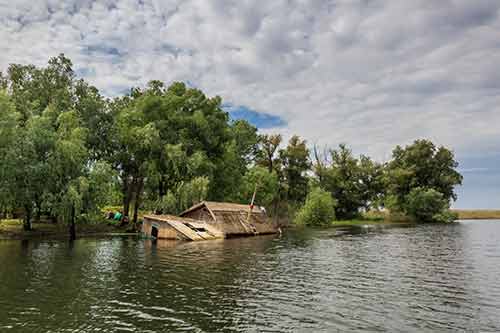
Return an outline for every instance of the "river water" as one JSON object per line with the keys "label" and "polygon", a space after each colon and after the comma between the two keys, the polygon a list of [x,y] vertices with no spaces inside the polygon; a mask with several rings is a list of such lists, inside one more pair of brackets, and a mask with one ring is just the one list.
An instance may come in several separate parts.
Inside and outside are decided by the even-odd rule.
{"label": "river water", "polygon": [[72,244],[65,241],[0,241],[0,332],[258,332],[315,332],[370,331],[413,332],[500,331],[500,221],[475,221],[444,225],[423,225],[414,227],[286,231],[282,236],[268,236],[193,243],[160,242],[156,244],[132,237],[81,239]]}

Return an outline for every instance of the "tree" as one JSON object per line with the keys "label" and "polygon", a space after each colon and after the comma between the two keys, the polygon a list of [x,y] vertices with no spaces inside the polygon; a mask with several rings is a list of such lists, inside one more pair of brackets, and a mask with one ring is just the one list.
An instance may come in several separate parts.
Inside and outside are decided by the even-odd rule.
{"label": "tree", "polygon": [[282,138],[280,134],[273,135],[260,135],[258,138],[258,143],[257,164],[267,168],[270,173],[276,170],[277,165],[276,161],[279,157],[276,156],[280,143],[281,145]]}
{"label": "tree", "polygon": [[12,192],[14,188],[14,178],[18,167],[16,161],[15,147],[19,144],[19,136],[18,119],[20,118],[20,114],[16,112],[14,104],[11,101],[8,95],[2,90],[0,90],[0,166],[0,212],[5,210],[14,208],[15,203]]}
{"label": "tree", "polygon": [[367,209],[371,206],[377,204],[381,197],[383,192],[383,169],[381,165],[362,155],[358,158],[354,157],[351,150],[344,144],[341,144],[337,150],[330,150],[330,163],[324,162],[320,168],[315,168],[315,173],[319,181],[320,186],[331,193],[332,196],[338,201],[335,210],[337,218],[345,219],[352,218],[359,214],[361,208]]}
{"label": "tree", "polygon": [[159,214],[178,214],[195,204],[205,200],[208,192],[209,180],[207,177],[194,177],[191,181],[178,183],[176,188],[169,189],[166,194],[158,199],[153,205],[153,210]]}
{"label": "tree", "polygon": [[228,121],[228,115],[221,108],[221,101],[220,97],[208,98],[198,89],[189,89],[182,83],[174,83],[165,90],[159,81],[152,81],[145,90],[132,89],[130,95],[113,101],[109,107],[116,115],[112,130],[115,147],[110,160],[119,172],[123,184],[124,216],[128,216],[130,204],[134,202],[134,217],[141,202],[142,197],[145,192],[149,203],[164,202],[164,197],[168,192],[175,193],[181,184],[189,183],[195,177],[207,176],[210,184],[208,196],[215,199],[224,199],[228,194],[228,182],[239,181],[238,175],[244,174],[245,157],[240,156],[248,151],[244,144],[236,141],[234,132],[238,133],[240,138],[251,138],[251,130],[240,123],[235,124],[236,130],[232,131]]}
{"label": "tree", "polygon": [[222,158],[215,163],[215,167],[219,170],[214,176],[214,185],[219,184],[222,188],[218,190],[217,196],[212,198],[218,200],[231,201],[235,201],[239,200],[238,193],[238,189],[248,168],[254,161],[257,149],[258,137],[256,128],[244,120],[238,120],[231,123],[229,127],[230,136],[224,147],[224,152]]}
{"label": "tree", "polygon": [[143,103],[148,103],[140,100],[136,103],[131,103],[117,115],[113,130],[118,147],[113,156],[114,162],[120,173],[123,185],[123,194],[124,202],[123,215],[128,218],[129,214],[130,204],[134,203],[133,223],[136,223],[138,211],[141,201],[145,178],[152,159],[152,154],[154,147],[158,146],[159,136],[158,130],[154,125],[146,116]]}
{"label": "tree", "polygon": [[268,208],[274,203],[277,197],[279,188],[278,176],[273,170],[270,174],[266,168],[259,166],[254,166],[253,168],[249,169],[245,175],[243,176],[238,195],[238,200],[242,203],[250,203],[252,197],[255,190],[256,190],[256,195],[255,202],[258,204]]}
{"label": "tree", "polygon": [[86,144],[93,161],[108,158],[112,153],[113,145],[112,138],[113,114],[109,106],[99,92],[97,88],[80,79],[74,83],[73,89],[75,102],[74,109],[78,116],[81,120],[82,126],[88,129]]}
{"label": "tree", "polygon": [[55,185],[52,179],[53,173],[48,158],[54,150],[56,139],[56,133],[51,118],[52,109],[48,108],[42,115],[31,117],[24,126],[19,128],[19,139],[17,144],[13,148],[12,158],[18,167],[14,171],[11,192],[17,207],[22,207],[24,210],[24,221],[23,225],[25,230],[31,230],[32,226],[32,218],[35,212],[37,213],[37,220],[40,215],[43,208],[43,204],[46,197],[50,196]]}
{"label": "tree", "polygon": [[52,205],[57,213],[66,221],[69,226],[70,239],[74,240],[76,236],[75,226],[77,215],[81,213],[83,206],[83,195],[88,189],[88,182],[85,178],[86,172],[86,168],[89,156],[86,146],[86,138],[87,132],[85,128],[81,127],[80,120],[75,111],[63,113],[58,117],[56,135],[53,149],[48,160],[50,171],[46,171],[46,175],[50,175],[51,183],[50,190],[51,188]]}
{"label": "tree", "polygon": [[287,185],[286,196],[289,201],[298,203],[299,202],[304,202],[306,195],[307,195],[308,181],[306,173],[310,168],[311,164],[309,158],[309,151],[306,145],[306,141],[301,139],[297,136],[293,136],[289,141],[288,146],[284,149],[280,150],[280,157],[283,164],[283,174]]}
{"label": "tree", "polygon": [[74,106],[75,99],[73,93],[74,75],[71,60],[60,54],[61,55],[49,59],[48,66],[44,68],[38,68],[32,65],[26,65],[14,64],[10,65],[7,71],[8,75],[8,84],[11,95],[17,111],[21,114],[21,119],[22,123],[26,122],[30,117],[40,115],[50,104],[58,113],[69,110]]}
{"label": "tree", "polygon": [[294,221],[296,225],[315,226],[326,226],[331,224],[335,219],[335,215],[334,210],[336,203],[329,193],[318,187],[316,187],[309,192],[304,204],[297,213]]}
{"label": "tree", "polygon": [[[440,201],[435,203],[438,207],[441,200],[445,202],[449,208],[451,200],[456,200],[456,195],[454,191],[454,187],[462,183],[462,176],[456,169],[458,165],[454,158],[454,154],[449,150],[442,146],[437,148],[431,141],[425,140],[416,140],[413,144],[403,148],[398,146],[394,149],[392,160],[388,163],[386,179],[385,179],[387,190],[387,201],[391,203],[391,208],[413,215],[417,215],[427,220],[429,215],[420,215],[410,208],[423,202],[428,203],[432,200]],[[441,195],[439,199],[436,193]]]}
{"label": "tree", "polygon": [[[16,167],[10,174],[9,194],[15,206],[24,208],[24,229],[30,230],[32,217],[39,221],[42,212],[48,213],[57,219],[56,215],[66,220],[66,210],[62,207],[76,187],[78,180],[86,174],[90,165],[88,151],[97,152],[97,147],[104,147],[103,140],[106,129],[102,122],[91,120],[106,115],[103,99],[99,95],[97,89],[86,84],[83,80],[75,81],[71,61],[62,54],[50,59],[46,67],[40,68],[30,65],[22,65],[14,64],[9,66],[7,78],[2,80],[2,86],[8,89],[12,103],[19,115],[17,123],[12,127],[16,129],[16,140],[9,150],[10,155],[9,160],[15,162]],[[92,133],[93,140],[89,140],[88,133]],[[74,200],[69,200],[73,202],[72,207],[76,204]]]}
{"label": "tree", "polygon": [[242,170],[246,170],[246,167],[253,162],[256,156],[258,149],[259,137],[257,134],[257,128],[245,120],[237,120],[232,122],[230,126],[231,136],[236,143],[236,147],[237,153],[241,160]]}

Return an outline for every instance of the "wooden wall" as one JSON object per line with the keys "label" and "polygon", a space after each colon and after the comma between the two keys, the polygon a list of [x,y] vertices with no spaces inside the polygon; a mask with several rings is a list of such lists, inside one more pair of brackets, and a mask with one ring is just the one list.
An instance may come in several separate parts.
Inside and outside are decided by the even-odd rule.
{"label": "wooden wall", "polygon": [[213,218],[207,208],[205,207],[201,208],[200,206],[200,208],[193,211],[189,212],[182,217],[185,217],[190,218],[207,222],[212,223],[210,222],[214,222]]}
{"label": "wooden wall", "polygon": [[158,229],[158,239],[174,239],[172,240],[178,239],[178,236],[177,231],[168,225],[168,224],[156,221],[152,221],[146,218],[144,218],[144,219],[141,231],[145,236],[150,237],[151,237],[151,232],[153,224],[154,225],[156,225]]}

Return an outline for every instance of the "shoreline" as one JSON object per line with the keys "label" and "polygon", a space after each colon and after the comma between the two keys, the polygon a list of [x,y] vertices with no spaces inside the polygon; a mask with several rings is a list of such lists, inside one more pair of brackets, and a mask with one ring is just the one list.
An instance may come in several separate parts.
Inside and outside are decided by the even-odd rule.
{"label": "shoreline", "polygon": [[[68,231],[65,226],[48,224],[44,223],[34,224],[33,231],[26,231],[22,230],[22,225],[12,223],[4,225],[0,221],[0,241],[5,240],[32,240],[36,239],[45,240],[59,240],[69,238]],[[130,236],[140,236],[140,233],[134,232],[128,232],[118,226],[108,225],[85,225],[80,227],[81,230],[77,230],[77,239],[103,237]],[[360,228],[380,226],[391,226],[395,227],[402,226],[412,226],[420,224],[409,221],[392,221],[383,219],[379,220],[361,219],[355,220],[342,220],[333,222],[331,225],[323,227],[320,229],[350,228]],[[462,221],[487,220],[500,220],[500,218],[494,217],[489,218],[479,217],[475,217],[467,218],[459,217],[454,223]],[[303,227],[293,225],[289,225],[283,229],[294,229]]]}
{"label": "shoreline", "polygon": [[[32,223],[33,230],[29,231],[24,231],[22,227],[22,222],[18,220],[0,220],[0,240],[49,239],[60,239],[69,238],[68,226],[61,224],[43,223]],[[139,234],[132,232],[127,232],[125,228],[108,224],[97,224],[93,225],[83,225],[77,226],[77,238],[116,236],[134,236]]]}
{"label": "shoreline", "polygon": [[458,214],[458,219],[461,220],[500,220],[500,210],[488,209],[466,210],[468,209],[452,209],[452,213],[453,212]]}

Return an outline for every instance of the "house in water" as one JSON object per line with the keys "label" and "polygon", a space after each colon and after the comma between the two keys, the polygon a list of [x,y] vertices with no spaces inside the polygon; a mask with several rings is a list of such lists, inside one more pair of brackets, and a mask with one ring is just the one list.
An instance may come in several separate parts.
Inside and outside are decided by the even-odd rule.
{"label": "house in water", "polygon": [[147,236],[158,238],[168,239],[201,240],[242,236],[277,233],[280,229],[267,218],[265,209],[255,206],[250,210],[250,206],[241,204],[203,201],[182,212],[179,217],[170,215],[145,215],[142,228],[142,232]]}

